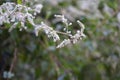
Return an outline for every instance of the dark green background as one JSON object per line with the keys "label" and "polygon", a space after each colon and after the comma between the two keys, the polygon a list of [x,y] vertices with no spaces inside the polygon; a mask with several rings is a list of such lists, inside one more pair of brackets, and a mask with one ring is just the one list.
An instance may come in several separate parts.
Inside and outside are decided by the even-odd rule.
{"label": "dark green background", "polygon": [[[4,68],[4,70],[8,70],[10,65],[13,58],[13,54],[16,47],[17,49],[17,61],[15,65],[14,66],[13,73],[16,75],[10,80],[120,80],[120,27],[116,17],[120,9],[120,4],[119,0],[100,0],[99,4],[98,9],[104,17],[103,19],[101,18],[93,18],[95,19],[88,18],[89,12],[85,11],[87,14],[83,16],[78,16],[74,13],[76,16],[72,22],[73,22],[73,27],[70,29],[74,31],[79,28],[75,21],[75,20],[80,19],[84,24],[86,26],[85,33],[87,37],[88,38],[84,39],[77,44],[69,47],[65,47],[60,49],[54,49],[57,44],[52,41],[52,40],[47,38],[47,37],[44,33],[40,32],[38,37],[35,36],[33,32],[20,31],[16,29],[9,33],[7,27],[6,29],[6,25],[1,25],[0,30],[0,57],[1,63],[4,57],[5,63],[1,64],[0,63],[0,68]],[[52,5],[52,4],[48,2],[43,0],[42,4],[44,4],[44,8],[42,10],[41,14],[38,14],[37,17],[35,21],[40,24],[40,21],[47,21],[51,26],[55,28],[56,26],[61,25],[63,26],[63,24],[59,23],[54,24],[53,22],[54,18],[54,14],[59,14],[61,13],[61,9],[66,10],[69,6],[73,6],[78,9],[79,8],[77,2],[79,0],[64,0],[56,5]],[[103,10],[104,4],[107,4],[114,11],[114,15],[110,16],[106,14]],[[5,0],[1,0],[0,3],[1,4],[6,1]],[[27,3],[25,4],[29,5],[31,4]],[[4,65],[6,66],[1,66]]]}

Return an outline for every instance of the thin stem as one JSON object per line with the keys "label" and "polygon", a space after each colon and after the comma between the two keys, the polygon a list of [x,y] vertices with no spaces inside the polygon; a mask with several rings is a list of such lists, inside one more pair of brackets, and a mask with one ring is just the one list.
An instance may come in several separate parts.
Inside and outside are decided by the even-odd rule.
{"label": "thin stem", "polygon": [[[10,66],[9,72],[12,72],[13,69],[17,59],[17,48],[15,48],[14,53],[14,57]],[[9,80],[9,78],[6,79]]]}
{"label": "thin stem", "polygon": [[67,36],[71,36],[69,34],[64,32],[56,31],[56,33],[62,34]]}
{"label": "thin stem", "polygon": [[14,57],[12,63],[10,67],[10,71],[9,69],[10,73],[12,71],[17,58],[17,48],[15,48],[14,55]]}

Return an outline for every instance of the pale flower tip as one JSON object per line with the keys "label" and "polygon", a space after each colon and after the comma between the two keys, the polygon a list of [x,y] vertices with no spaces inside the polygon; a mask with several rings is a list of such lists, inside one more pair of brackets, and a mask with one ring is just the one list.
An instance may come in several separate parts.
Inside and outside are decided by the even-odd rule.
{"label": "pale flower tip", "polygon": [[38,35],[39,34],[35,33],[36,37],[38,37]]}
{"label": "pale flower tip", "polygon": [[58,17],[57,13],[56,15],[55,13],[54,17]]}
{"label": "pale flower tip", "polygon": [[25,25],[24,29],[26,30],[27,28]]}
{"label": "pale flower tip", "polygon": [[22,28],[20,28],[19,31],[22,31]]}
{"label": "pale flower tip", "polygon": [[57,18],[61,18],[65,16],[62,15],[59,15],[55,14],[54,16]]}
{"label": "pale flower tip", "polygon": [[78,19],[77,22],[80,22]]}
{"label": "pale flower tip", "polygon": [[81,28],[82,26],[82,29],[85,29],[84,24],[79,20],[77,20],[77,24],[78,23]]}
{"label": "pale flower tip", "polygon": [[35,31],[34,33],[37,38],[38,36],[38,31]]}
{"label": "pale flower tip", "polygon": [[79,20],[77,20],[77,23],[81,23],[81,21]]}
{"label": "pale flower tip", "polygon": [[58,44],[56,48],[59,49],[57,48],[61,48],[63,47],[59,45]]}
{"label": "pale flower tip", "polygon": [[61,47],[57,46],[56,49],[57,47],[57,49]]}
{"label": "pale flower tip", "polygon": [[41,23],[42,24],[44,24],[43,20]]}
{"label": "pale flower tip", "polygon": [[71,24],[73,23],[69,23],[69,26],[73,25]]}
{"label": "pale flower tip", "polygon": [[83,36],[85,39],[87,37],[84,33]]}
{"label": "pale flower tip", "polygon": [[79,20],[77,20],[77,23],[81,26],[84,24]]}
{"label": "pale flower tip", "polygon": [[54,17],[58,16],[56,15],[55,13]]}

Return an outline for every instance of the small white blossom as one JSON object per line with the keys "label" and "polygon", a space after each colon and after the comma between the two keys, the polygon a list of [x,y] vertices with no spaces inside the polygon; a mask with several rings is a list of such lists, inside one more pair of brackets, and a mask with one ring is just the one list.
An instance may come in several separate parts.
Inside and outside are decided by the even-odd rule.
{"label": "small white blossom", "polygon": [[4,71],[3,74],[3,78],[7,79],[11,79],[14,75],[14,74],[10,72]]}
{"label": "small white blossom", "polygon": [[[25,26],[26,21],[30,21],[28,22],[33,25],[34,28],[35,24],[33,18],[34,20],[34,16],[29,12],[32,11],[36,13],[40,13],[41,8],[42,10],[42,5],[38,4],[40,5],[36,5],[35,9],[31,9],[31,8],[20,4],[10,3],[12,2],[8,2],[6,3],[2,3],[4,4],[0,6],[0,25],[4,24],[5,23],[10,23],[14,24],[10,27],[9,32],[13,30],[13,28],[16,28],[16,26],[19,22],[21,26],[19,27],[21,32],[22,29],[25,29],[26,31],[27,27],[28,26]],[[37,12],[35,11],[40,10]]]}
{"label": "small white blossom", "polygon": [[60,19],[65,25],[64,31],[69,34],[69,32],[68,27],[72,25],[72,23],[68,23],[68,21],[65,17],[64,15],[55,15],[56,18],[60,18]]}
{"label": "small white blossom", "polygon": [[59,41],[57,40],[61,40],[60,39],[57,33],[55,32],[57,31],[52,30],[54,29],[48,26],[43,22],[41,22],[41,27],[42,25],[43,29],[48,36],[49,37],[53,37],[54,42]]}
{"label": "small white blossom", "polygon": [[65,39],[55,48],[60,48],[65,46],[69,44],[71,44],[71,43],[70,39]]}
{"label": "small white blossom", "polygon": [[36,15],[36,13],[40,13],[42,8],[43,8],[43,5],[42,4],[39,4],[35,5],[34,11],[35,11],[34,15]]}
{"label": "small white blossom", "polygon": [[42,30],[42,29],[41,25],[36,25],[35,30],[34,31],[36,36],[38,36],[39,31]]}
{"label": "small white blossom", "polygon": [[61,18],[62,22],[67,26],[68,26],[68,21],[65,17],[64,15],[55,15],[56,18]]}
{"label": "small white blossom", "polygon": [[59,40],[61,39],[59,37],[55,30],[54,31],[52,27],[50,27],[43,22],[41,22],[41,25],[37,26],[39,25],[36,26],[35,31],[36,36],[38,36],[38,32],[41,30],[43,30],[46,34],[48,37],[52,37],[54,42],[58,41]]}
{"label": "small white blossom", "polygon": [[77,22],[81,28],[81,32],[82,34],[85,28],[84,24],[82,23],[78,20],[77,21]]}
{"label": "small white blossom", "polygon": [[85,28],[83,23],[81,23],[78,19],[77,22],[81,28],[80,30],[77,30],[76,34],[72,35],[70,30],[69,33],[68,33],[70,38],[68,39],[64,39],[64,41],[63,41],[56,47],[59,48],[60,48],[70,44],[74,44],[78,42],[80,40],[86,37],[84,33],[83,33]]}
{"label": "small white blossom", "polygon": [[71,24],[73,23],[69,23],[69,26],[73,25]]}

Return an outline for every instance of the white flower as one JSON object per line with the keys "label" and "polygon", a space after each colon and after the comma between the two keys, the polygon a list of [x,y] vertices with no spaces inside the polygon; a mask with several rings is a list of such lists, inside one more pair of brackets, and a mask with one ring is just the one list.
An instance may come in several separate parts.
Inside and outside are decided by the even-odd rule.
{"label": "white flower", "polygon": [[68,27],[72,25],[72,23],[68,23],[68,21],[65,17],[64,15],[53,15],[57,18],[61,18],[60,19],[65,25],[64,31],[69,34],[71,31],[68,30]]}
{"label": "white flower", "polygon": [[[56,18],[61,18],[62,22],[67,25],[65,26],[68,26],[68,21],[65,17],[64,15],[55,15]],[[71,23],[70,22],[70,24],[71,24]]]}
{"label": "white flower", "polygon": [[36,36],[38,36],[39,31],[43,29],[42,28],[41,25],[34,25],[36,26],[34,31]]}
{"label": "white flower", "polygon": [[61,42],[57,47],[58,48],[59,48],[63,47],[72,43],[73,44],[77,43],[78,41],[86,37],[84,33],[83,33],[85,28],[83,22],[82,24],[79,20],[77,21],[78,23],[81,28],[80,30],[77,30],[76,34],[72,35],[71,32],[67,35],[69,35],[69,39],[63,39],[65,40]]}
{"label": "white flower", "polygon": [[20,27],[19,27],[21,32],[22,29],[27,29],[27,26],[25,26],[26,21],[30,21],[28,22],[33,25],[34,28],[35,24],[33,18],[34,20],[34,16],[29,12],[31,11],[35,12],[34,9],[32,9],[29,7],[22,5],[8,2],[6,3],[2,3],[4,4],[0,6],[0,25],[4,24],[5,23],[14,24],[10,27],[9,32],[12,31],[15,27],[16,29],[16,25],[19,23],[20,23]]}
{"label": "white flower", "polygon": [[3,78],[8,78],[9,79],[13,77],[14,75],[14,74],[10,72],[4,71],[3,74]]}
{"label": "white flower", "polygon": [[33,26],[36,36],[38,36],[39,31],[44,31],[45,33],[48,37],[49,38],[53,38],[54,43],[55,42],[60,40],[60,38],[58,34],[57,33],[61,34],[66,35],[70,38],[69,39],[65,39],[56,47],[59,48],[60,48],[73,43],[73,44],[77,43],[77,42],[85,37],[86,37],[84,33],[84,28],[85,30],[84,24],[79,21],[77,21],[80,27],[80,30],[77,31],[76,34],[72,34],[72,31],[68,30],[69,26],[72,26],[72,23],[69,23],[67,19],[66,19],[64,15],[55,15],[55,17],[60,18],[60,19],[65,25],[64,32],[60,32],[55,30],[51,27],[47,25],[43,22],[42,21],[40,25],[35,24],[34,21],[35,15],[31,15],[33,14],[30,12],[36,13],[34,14],[40,13],[43,6],[44,5],[38,4],[34,6],[34,9],[33,9],[24,5],[18,4],[7,2],[0,6],[0,25],[4,25],[2,24],[7,23],[11,25],[13,25],[9,28],[9,32],[10,32],[15,28],[17,27],[18,23],[20,23],[19,28],[20,31],[24,30],[23,29],[27,30],[28,28],[29,27],[25,25],[27,21]]}
{"label": "white flower", "polygon": [[60,48],[65,46],[69,44],[71,44],[71,43],[70,39],[65,39],[55,48]]}
{"label": "white flower", "polygon": [[54,29],[48,26],[43,22],[41,22],[41,25],[43,29],[47,35],[49,37],[53,37],[54,42],[59,41],[57,40],[61,40],[60,39],[57,33],[55,32],[57,31],[52,30]]}
{"label": "white flower", "polygon": [[35,29],[35,33],[37,37],[38,36],[38,32],[41,30],[43,30],[49,38],[52,37],[54,42],[58,41],[59,40],[61,39],[59,37],[55,30],[54,31],[52,27],[50,27],[43,22],[41,22],[41,25],[36,25]]}
{"label": "white flower", "polygon": [[43,5],[42,4],[39,4],[35,5],[34,11],[35,11],[34,15],[36,15],[36,13],[40,13],[42,8],[43,8]]}

